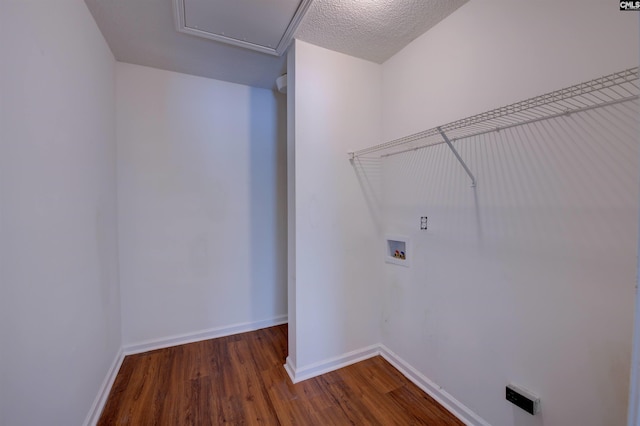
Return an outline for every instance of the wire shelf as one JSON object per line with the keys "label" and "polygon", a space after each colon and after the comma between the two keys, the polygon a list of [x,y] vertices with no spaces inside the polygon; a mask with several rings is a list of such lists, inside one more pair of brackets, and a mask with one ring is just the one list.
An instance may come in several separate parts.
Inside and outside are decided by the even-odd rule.
{"label": "wire shelf", "polygon": [[638,99],[640,92],[638,84],[638,66],[539,96],[462,119],[408,136],[357,151],[348,153],[351,159],[367,156],[384,157],[447,142],[443,137],[443,132],[451,142],[461,139],[564,115],[628,101]]}

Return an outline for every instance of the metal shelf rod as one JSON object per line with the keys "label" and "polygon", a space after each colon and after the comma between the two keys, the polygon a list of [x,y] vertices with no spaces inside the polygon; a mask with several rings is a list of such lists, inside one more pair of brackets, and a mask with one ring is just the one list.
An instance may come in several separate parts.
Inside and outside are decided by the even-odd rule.
{"label": "metal shelf rod", "polygon": [[[497,127],[490,128],[474,132],[450,139],[451,142],[455,142],[462,139],[478,136],[497,131],[500,131],[519,126],[524,125],[568,115],[579,112],[582,112],[598,108],[636,100],[640,98],[639,94],[621,99],[582,108],[566,112],[555,113],[550,115],[529,120]],[[424,144],[386,154],[381,155],[381,157],[386,157],[412,151],[414,151],[441,144],[446,143],[446,141],[437,141],[432,143]],[[356,153],[348,153],[351,155]]]}
{"label": "metal shelf rod", "polygon": [[[564,115],[637,99],[640,91],[638,84],[638,66],[589,81],[481,113],[411,135],[353,152],[348,153],[351,159],[380,152],[377,156],[384,157],[442,143],[440,139],[445,133],[450,142],[464,138],[557,117]],[[410,146],[420,140],[424,141],[417,146]]]}

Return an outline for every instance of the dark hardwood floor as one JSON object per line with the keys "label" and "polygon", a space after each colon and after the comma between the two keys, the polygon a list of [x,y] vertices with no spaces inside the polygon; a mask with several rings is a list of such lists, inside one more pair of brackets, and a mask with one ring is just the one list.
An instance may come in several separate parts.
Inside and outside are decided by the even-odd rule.
{"label": "dark hardwood floor", "polygon": [[463,425],[460,421],[403,376],[380,356],[297,384],[292,384],[283,367],[287,351],[287,325],[164,349],[126,357],[116,379],[98,425],[252,425],[256,424],[279,425]]}

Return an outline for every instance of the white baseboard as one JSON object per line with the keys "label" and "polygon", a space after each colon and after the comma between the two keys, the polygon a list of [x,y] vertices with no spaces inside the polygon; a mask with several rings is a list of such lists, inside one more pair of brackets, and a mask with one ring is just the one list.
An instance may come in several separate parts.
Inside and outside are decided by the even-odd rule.
{"label": "white baseboard", "polygon": [[300,368],[296,367],[288,357],[284,368],[294,384],[347,366],[375,356],[380,355],[409,380],[415,384],[468,426],[491,426],[484,420],[440,387],[382,344],[377,344],[326,360]]}
{"label": "white baseboard", "polygon": [[124,353],[121,348],[116,355],[107,375],[100,388],[97,396],[90,410],[84,423],[84,426],[92,426],[96,425],[103,410],[112,387],[124,359]]}
{"label": "white baseboard", "polygon": [[228,326],[215,328],[207,330],[143,342],[138,344],[128,345],[119,350],[111,366],[105,379],[102,384],[84,423],[84,426],[94,426],[98,421],[104,407],[118,372],[123,362],[125,356],[183,344],[257,330],[287,323],[287,314],[270,319],[244,323]]}
{"label": "white baseboard", "polygon": [[407,378],[419,387],[459,419],[467,425],[472,426],[490,426],[490,424],[484,420],[443,389],[438,385],[422,374],[408,363],[394,353],[385,346],[381,344],[379,346],[379,353],[385,359]]}
{"label": "white baseboard", "polygon": [[123,350],[125,355],[131,355],[174,346],[185,344],[247,332],[258,330],[287,323],[287,315],[283,315],[273,318],[259,321],[242,323],[209,329],[196,332],[145,341],[140,343],[132,344],[124,346]]}
{"label": "white baseboard", "polygon": [[[492,426],[468,408],[385,346],[380,343],[299,368],[292,361],[288,356],[284,368],[294,384],[347,366],[379,355],[385,359],[404,376],[415,384],[468,426]],[[257,330],[287,323],[287,316],[283,315],[271,319],[244,323],[159,339],[126,346],[118,352],[85,421],[84,426],[94,426],[98,421],[125,355],[130,355],[183,344]]]}
{"label": "white baseboard", "polygon": [[373,345],[368,347],[360,349],[335,357],[306,366],[302,368],[297,368],[292,365],[288,357],[285,367],[293,383],[297,383],[347,366],[375,356],[379,355],[379,345]]}
{"label": "white baseboard", "polygon": [[295,374],[296,368],[293,364],[290,357],[286,357],[286,362],[284,365],[285,370],[293,383],[296,383],[295,378]]}

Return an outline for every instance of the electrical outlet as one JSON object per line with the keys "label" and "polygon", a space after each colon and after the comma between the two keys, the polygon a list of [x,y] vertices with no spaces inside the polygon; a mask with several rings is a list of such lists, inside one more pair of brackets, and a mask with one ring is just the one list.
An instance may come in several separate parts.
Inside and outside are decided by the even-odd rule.
{"label": "electrical outlet", "polygon": [[506,399],[510,402],[522,409],[533,415],[537,414],[540,410],[540,398],[527,390],[513,384],[506,385]]}
{"label": "electrical outlet", "polygon": [[420,229],[423,230],[427,230],[427,221],[428,217],[426,216],[424,216],[420,218]]}

